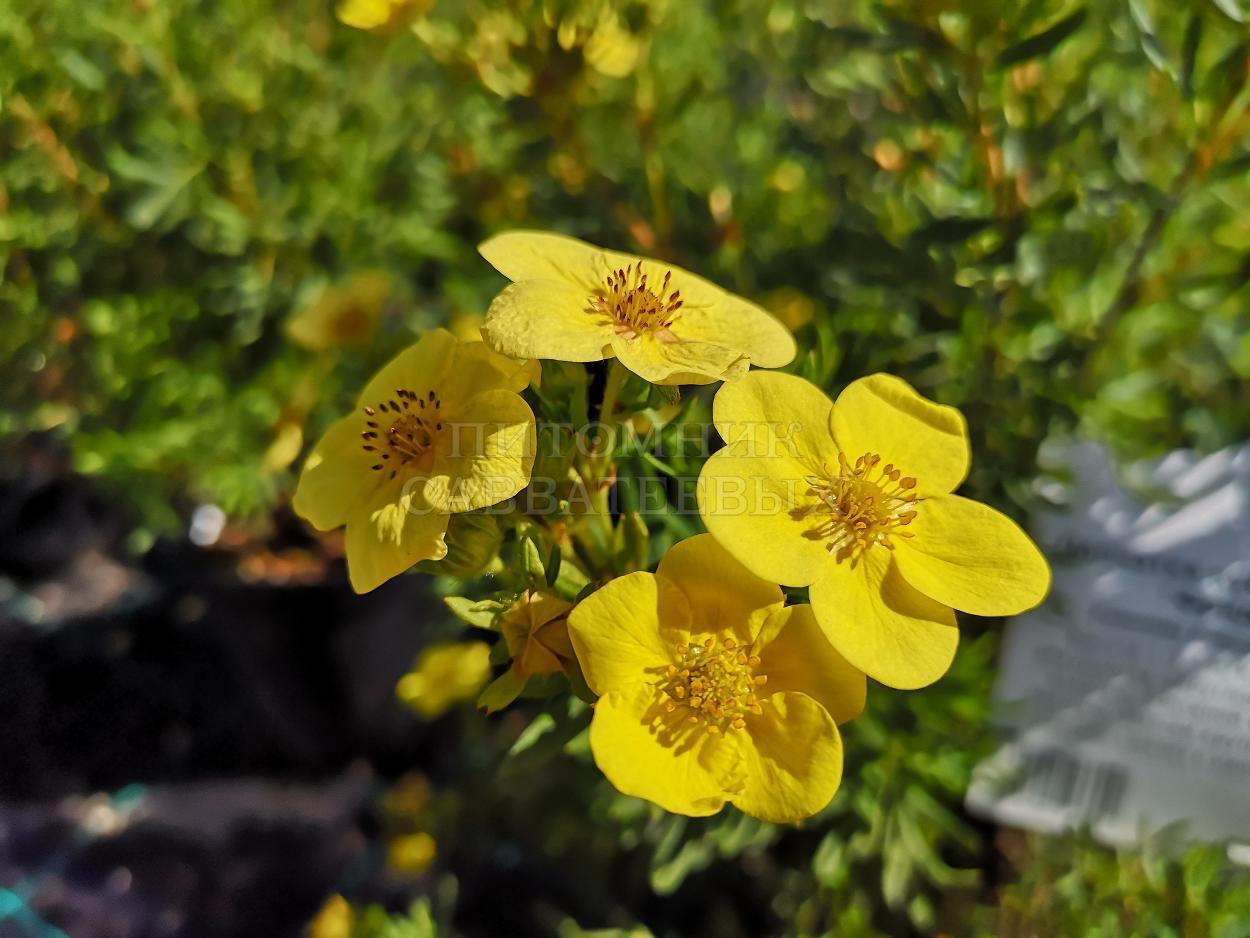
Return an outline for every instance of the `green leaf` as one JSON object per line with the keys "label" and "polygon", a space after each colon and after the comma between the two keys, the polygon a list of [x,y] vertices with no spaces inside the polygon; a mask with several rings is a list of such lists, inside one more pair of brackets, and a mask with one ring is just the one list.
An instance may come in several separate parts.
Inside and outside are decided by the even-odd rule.
{"label": "green leaf", "polygon": [[1187,98],[1192,98],[1194,93],[1193,76],[1196,61],[1203,34],[1204,19],[1199,13],[1193,13],[1190,18],[1184,38],[1180,76],[1181,85],[1183,92]]}
{"label": "green leaf", "polygon": [[548,585],[554,587],[558,579],[562,564],[562,552],[559,544],[553,546],[547,561],[545,577]]}
{"label": "green leaf", "polygon": [[516,741],[508,751],[509,757],[514,757],[529,749],[556,726],[556,721],[550,714],[542,713],[537,716],[521,734]]}
{"label": "green leaf", "polygon": [[494,630],[496,617],[507,607],[503,604],[493,600],[473,600],[463,597],[444,597],[444,602],[452,613],[459,619],[472,627]]}
{"label": "green leaf", "polygon": [[524,677],[513,668],[509,668],[484,689],[477,700],[477,705],[490,713],[496,712],[511,704],[519,697],[524,689],[526,681]]}
{"label": "green leaf", "polygon": [[1083,24],[1087,15],[1087,9],[1083,7],[1062,19],[1050,27],[1007,48],[999,56],[997,64],[1000,68],[1016,64],[1051,52],[1061,43],[1075,33]]}

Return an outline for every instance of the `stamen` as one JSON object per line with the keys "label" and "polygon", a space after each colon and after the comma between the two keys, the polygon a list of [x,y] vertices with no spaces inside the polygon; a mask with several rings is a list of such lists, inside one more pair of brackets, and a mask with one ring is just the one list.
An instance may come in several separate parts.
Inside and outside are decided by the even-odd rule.
{"label": "stamen", "polygon": [[919,513],[914,509],[923,500],[913,492],[918,483],[915,477],[902,475],[902,471],[890,462],[879,468],[882,458],[879,454],[865,453],[851,463],[844,453],[839,452],[837,472],[825,468],[825,474],[807,476],[808,494],[816,497],[818,502],[798,512],[799,520],[817,519],[817,525],[811,529],[811,537],[826,542],[827,550],[840,561],[854,556],[874,546],[894,550],[893,537],[911,538],[913,533],[900,530],[913,522]]}
{"label": "stamen", "polygon": [[414,400],[423,408],[429,400],[437,408],[441,406],[441,401],[433,389],[425,395],[419,395],[410,389],[400,388],[395,391],[395,399],[380,402],[375,406],[362,407],[367,418],[377,417],[380,412],[385,418],[381,424],[371,418],[365,421],[365,429],[361,434],[363,451],[380,456],[383,462],[372,465],[372,471],[380,471],[390,467],[389,479],[394,479],[400,471],[420,460],[433,448],[442,429],[441,421],[433,429],[410,408]]}
{"label": "stamen", "polygon": [[664,692],[663,704],[666,712],[673,712],[678,706],[688,709],[686,722],[692,725],[703,724],[710,735],[745,728],[744,714],[761,712],[754,691],[766,683],[767,676],[753,673],[760,665],[760,657],[746,653],[732,636],[723,636],[717,646],[717,638],[710,637],[697,644],[679,644],[676,649],[679,662],[667,670],[665,680],[659,687]]}
{"label": "stamen", "polygon": [[609,274],[604,285],[590,297],[588,311],[595,315],[605,317],[613,324],[616,332],[630,340],[646,335],[655,335],[661,338],[671,337],[669,330],[684,303],[678,291],[669,292],[671,271],[666,272],[658,292],[648,285],[648,274],[643,273],[641,260],[630,267],[617,269]]}

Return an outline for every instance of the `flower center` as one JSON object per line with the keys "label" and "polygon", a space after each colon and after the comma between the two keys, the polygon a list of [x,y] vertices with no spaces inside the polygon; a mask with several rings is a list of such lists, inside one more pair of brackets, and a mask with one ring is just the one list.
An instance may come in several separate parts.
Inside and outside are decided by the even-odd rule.
{"label": "flower center", "polygon": [[381,460],[371,467],[373,471],[389,471],[389,478],[394,479],[399,471],[418,461],[430,451],[443,429],[440,400],[433,389],[424,397],[409,389],[396,389],[396,398],[363,408],[366,418],[365,429],[362,433],[362,449]]}
{"label": "flower center", "polygon": [[913,537],[913,533],[900,530],[913,522],[918,513],[915,508],[921,500],[914,492],[918,481],[913,477],[903,477],[900,469],[888,463],[881,467],[882,456],[868,452],[850,464],[844,453],[839,453],[839,472],[808,476],[809,493],[818,497],[819,503],[803,510],[803,516],[816,515],[822,521],[810,536],[826,541],[827,550],[840,561],[877,544],[893,550],[892,536]]}
{"label": "flower center", "polygon": [[686,708],[685,721],[692,725],[703,724],[711,735],[731,729],[742,729],[745,725],[745,713],[762,713],[755,691],[766,683],[766,676],[753,673],[760,664],[758,656],[751,655],[730,636],[724,636],[718,648],[716,639],[708,637],[703,643],[677,645],[679,663],[669,667],[660,687],[668,699],[663,702],[667,712],[672,713],[680,707]]}
{"label": "flower center", "polygon": [[672,271],[666,273],[657,290],[648,284],[648,275],[642,272],[642,263],[638,262],[633,266],[616,270],[607,277],[604,287],[599,288],[589,301],[589,312],[609,318],[618,334],[632,340],[642,335],[665,334],[677,317],[683,302],[677,289],[668,294]]}

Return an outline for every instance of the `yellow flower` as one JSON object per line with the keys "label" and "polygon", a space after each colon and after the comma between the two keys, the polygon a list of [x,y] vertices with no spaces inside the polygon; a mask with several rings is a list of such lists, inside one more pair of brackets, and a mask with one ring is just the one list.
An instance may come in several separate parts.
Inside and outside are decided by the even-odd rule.
{"label": "yellow flower", "polygon": [[436,842],[432,836],[424,832],[418,832],[394,837],[388,846],[387,855],[389,867],[400,872],[415,875],[425,872],[433,862],[437,854]]}
{"label": "yellow flower", "polygon": [[401,25],[405,20],[428,7],[428,0],[342,0],[335,11],[338,19],[346,25],[365,30],[383,30]]}
{"label": "yellow flower", "polygon": [[335,894],[329,898],[308,927],[308,938],[351,938],[355,916],[350,904],[340,895]]}
{"label": "yellow flower", "polygon": [[738,378],[753,364],[771,369],[789,363],[796,353],[793,338],[780,322],[758,306],[725,291],[694,274],[664,262],[608,251],[569,237],[530,231],[515,231],[494,236],[478,248],[487,261],[513,282],[490,304],[482,336],[496,351],[520,357],[585,362],[615,357],[628,369],[653,384],[702,384]]}
{"label": "yellow flower", "polygon": [[490,646],[482,642],[449,642],[430,645],[421,652],[413,671],[403,676],[398,683],[396,690],[399,697],[425,719],[433,719],[441,715],[458,701],[474,698],[491,677]]}
{"label": "yellow flower", "polygon": [[391,285],[387,276],[379,272],[365,272],[354,276],[339,285],[326,287],[312,303],[302,309],[286,323],[287,335],[296,343],[309,349],[320,351],[367,340],[372,333],[382,308],[391,291]]}
{"label": "yellow flower", "polygon": [[749,572],[706,534],[677,543],[663,558],[656,574],[638,572],[613,580],[579,604],[569,618],[570,635],[589,687],[599,696],[589,732],[595,763],[621,792],[649,800],[674,813],[701,816],[717,813],[727,801],[755,817],[778,823],[799,821],[826,806],[840,783],[843,753],[837,725],[860,713],[865,699],[865,679],[825,641],[808,605],[785,606],[781,589]]}
{"label": "yellow flower", "polygon": [[447,554],[445,534],[451,514],[487,507],[512,497],[528,483],[535,450],[534,414],[518,393],[537,375],[536,363],[519,363],[492,352],[481,343],[462,343],[442,329],[430,332],[380,370],[360,395],[357,412],[333,424],[307,459],[294,498],[294,509],[317,529],[326,531],[346,524],[346,552],[350,581],[357,592],[367,592],[422,560],[440,560]]}
{"label": "yellow flower", "polygon": [[567,616],[572,604],[553,594],[530,590],[500,616],[499,624],[513,662],[512,666],[524,677],[561,672],[574,655],[568,633]]}
{"label": "yellow flower", "polygon": [[951,664],[959,638],[953,608],[984,616],[1012,615],[1038,604],[1049,589],[1050,571],[1042,555],[1015,522],[985,505],[951,494],[967,476],[970,452],[964,420],[957,410],[925,400],[901,379],[881,373],[855,381],[833,402],[811,383],[791,375],[760,372],[717,392],[713,420],[728,446],[707,460],[698,483],[698,502],[706,527],[729,552],[759,575],[789,586],[810,586],[810,600],[824,633],[848,661],[882,683],[899,688],[920,688],[940,678]]}

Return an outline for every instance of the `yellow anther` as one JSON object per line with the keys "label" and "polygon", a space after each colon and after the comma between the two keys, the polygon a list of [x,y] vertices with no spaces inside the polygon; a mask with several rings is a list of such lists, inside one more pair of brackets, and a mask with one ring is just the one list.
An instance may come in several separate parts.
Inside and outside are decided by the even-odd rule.
{"label": "yellow anther", "polygon": [[856,458],[852,466],[845,453],[839,453],[837,471],[810,479],[808,494],[816,500],[801,512],[803,523],[810,527],[816,522],[811,534],[824,541],[829,552],[842,561],[878,544],[890,550],[892,535],[905,536],[899,529],[916,516],[915,507],[922,500],[913,492],[917,485],[915,477],[902,475],[902,469],[890,462],[881,467],[882,457],[878,454],[866,453]]}
{"label": "yellow anther", "polygon": [[684,721],[690,724],[699,723],[720,734],[743,726],[742,717],[758,704],[754,692],[763,682],[751,672],[760,662],[758,656],[750,655],[737,639],[725,635],[706,637],[698,642],[683,643],[676,647],[680,659],[667,671],[661,687],[665,692],[665,706],[667,713],[684,707]]}

